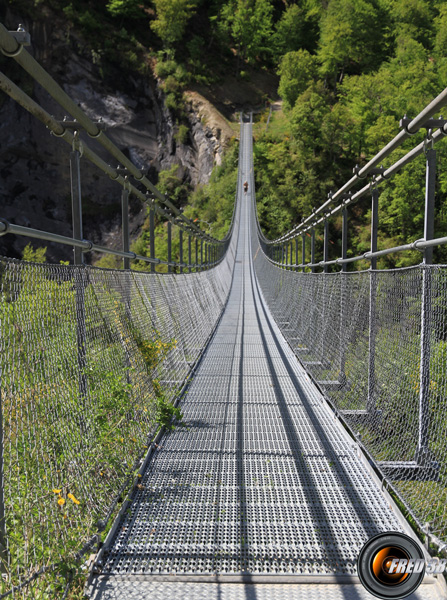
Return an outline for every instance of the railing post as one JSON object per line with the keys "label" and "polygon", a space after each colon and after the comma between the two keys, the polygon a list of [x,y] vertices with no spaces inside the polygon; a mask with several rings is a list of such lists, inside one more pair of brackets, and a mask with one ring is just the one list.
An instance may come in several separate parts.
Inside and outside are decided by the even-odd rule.
{"label": "railing post", "polygon": [[191,242],[192,242],[191,238],[191,234],[188,234],[188,255],[189,273],[193,272],[192,271],[192,266],[191,268],[192,260],[192,251]]}
{"label": "railing post", "polygon": [[179,233],[179,256],[180,268],[179,272],[182,273],[183,273],[183,265],[182,267],[183,259],[183,229],[180,228]]}
{"label": "railing post", "polygon": [[[341,287],[340,310],[340,371],[339,380],[342,384],[346,382],[345,365],[346,367],[346,345],[345,341],[346,337],[345,319],[346,301],[346,285],[347,283],[345,274],[347,271],[347,263],[342,263]],[[347,259],[348,233],[348,214],[347,209],[345,206],[342,211],[342,241],[341,256],[342,260]]]}
{"label": "railing post", "polygon": [[[315,263],[315,228],[312,228],[311,235],[311,261],[312,265],[316,264]],[[311,272],[315,274],[315,267],[313,266],[311,268]]]}
{"label": "railing post", "polygon": [[200,265],[202,271],[203,269],[203,260],[204,256],[203,249],[203,238],[201,238],[200,243]]}
{"label": "railing post", "polygon": [[[422,296],[421,319],[420,360],[419,411],[419,421],[418,444],[415,458],[418,464],[425,464],[429,459],[429,434],[430,416],[429,407],[430,385],[430,362],[431,346],[430,342],[432,301],[431,296],[431,281],[432,275],[430,267],[433,259],[433,247],[425,248],[422,269]],[[424,230],[424,240],[431,240],[434,236],[434,214],[436,171],[436,151],[430,147],[426,152],[426,184]]]}
{"label": "railing post", "polygon": [[[87,395],[86,360],[86,334],[85,311],[85,270],[80,268],[75,271],[75,300],[76,322],[77,348],[77,355],[79,375],[78,376],[78,382],[81,405],[85,405]],[[73,239],[83,240],[82,219],[82,205],[81,184],[80,161],[81,156],[79,150],[74,148],[70,155],[70,171],[73,227]],[[74,247],[74,264],[81,267],[83,264],[83,258],[82,249]],[[84,418],[82,418],[80,423],[85,423]],[[78,137],[75,132],[75,139]]]}
{"label": "railing post", "polygon": [[[121,200],[122,198],[122,237],[123,251],[128,253],[130,248],[129,227],[129,191],[125,185],[122,191]],[[123,267],[126,271],[130,269],[130,258],[123,258]],[[127,175],[125,179],[127,185]]]}
{"label": "railing post", "polygon": [[[129,227],[129,191],[127,187],[128,183],[128,177],[125,175],[125,184],[122,190],[121,200],[122,208],[122,237],[123,251],[128,253],[130,248]],[[130,258],[123,258],[123,267],[125,271],[124,280],[124,290],[123,297],[126,317],[130,323],[131,320],[131,314],[130,269]],[[130,384],[130,368],[131,364],[129,354],[127,348],[124,347],[125,356],[126,378],[127,383]]]}
{"label": "railing post", "polygon": [[297,271],[297,266],[299,262],[299,258],[298,241],[298,237],[296,237],[295,240],[295,266]]}
{"label": "railing post", "polygon": [[198,243],[198,239],[196,236],[195,241],[195,262],[196,266],[195,268],[195,272],[198,272],[199,270],[199,258]]}
{"label": "railing post", "polygon": [[306,260],[306,233],[303,233],[302,236],[302,265],[303,263],[302,271],[304,274],[305,270],[305,265],[304,267]]}
{"label": "railing post", "polygon": [[[329,226],[328,221],[326,218],[324,221],[324,240],[323,257],[323,261],[326,262],[328,261],[329,252],[328,248],[329,240],[329,232],[328,228]],[[328,265],[324,265],[323,268],[324,273],[328,273],[329,267],[328,269]]]}
{"label": "railing post", "polygon": [[5,497],[4,499],[4,438],[3,415],[2,386],[1,388],[1,371],[0,374],[0,572],[4,573],[8,571],[8,548],[6,526]]}
{"label": "railing post", "polygon": [[[172,225],[171,221],[168,221],[167,224],[167,259],[169,263],[172,261]],[[172,267],[170,263],[168,266],[168,273],[172,273]]]}
{"label": "railing post", "polygon": [[[81,186],[80,163],[80,153],[76,148],[70,154],[70,166],[71,188],[72,210],[73,239],[83,240],[82,215],[82,203]],[[83,256],[82,249],[78,247],[74,247],[74,265],[83,265]]]}
{"label": "railing post", "polygon": [[[327,311],[326,310],[327,295],[326,291],[327,287],[327,282],[325,277],[323,277],[322,309],[322,313],[320,330],[321,334],[321,362],[326,365],[326,351],[327,347],[326,334],[327,329],[326,318]],[[325,218],[324,223],[323,252],[323,260],[325,264],[328,260],[328,246],[329,240],[328,219]],[[327,274],[329,270],[327,265],[323,264],[323,273]]]}
{"label": "railing post", "polygon": [[[348,214],[347,209],[345,206],[342,211],[342,260],[347,259],[348,237]],[[347,263],[342,263],[342,272],[347,272]]]}
{"label": "railing post", "polygon": [[[368,354],[369,358],[368,375],[367,413],[372,414],[375,410],[375,391],[376,387],[375,364],[376,329],[377,329],[376,318],[376,303],[377,281],[377,275],[375,271],[377,267],[377,258],[371,258],[370,273],[370,291],[369,314],[369,349]],[[371,191],[371,251],[372,253],[377,251],[378,221],[378,209],[379,193],[377,188],[373,187]]]}
{"label": "railing post", "polygon": [[[150,242],[150,258],[155,258],[155,230],[154,215],[155,211],[153,206],[151,206],[149,214]],[[150,272],[153,273],[155,272],[155,264],[151,262],[150,267]]]}

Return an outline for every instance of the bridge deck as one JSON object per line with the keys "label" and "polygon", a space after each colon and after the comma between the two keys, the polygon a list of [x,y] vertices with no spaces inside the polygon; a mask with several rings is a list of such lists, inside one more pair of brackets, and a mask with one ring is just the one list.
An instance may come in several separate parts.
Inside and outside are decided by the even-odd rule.
{"label": "bridge deck", "polygon": [[[117,529],[105,559],[102,578],[96,580],[94,596],[98,598],[233,598],[290,598],[283,584],[273,588],[264,582],[253,586],[226,583],[226,577],[248,574],[255,581],[267,576],[340,576],[355,575],[356,556],[367,539],[380,531],[403,530],[400,521],[356,452],[355,446],[334,416],[286,342],[272,318],[258,287],[251,259],[250,211],[252,205],[249,192],[240,199],[241,210],[234,280],[225,312],[181,406],[186,425],[164,436],[134,494],[128,511]],[[311,587],[302,584],[300,598],[371,598],[360,585]],[[251,157],[244,143],[241,179],[249,178]],[[436,598],[434,586],[424,586],[424,598]],[[211,582],[217,574],[221,583],[197,583],[205,575]],[[246,125],[241,141],[250,130]]]}

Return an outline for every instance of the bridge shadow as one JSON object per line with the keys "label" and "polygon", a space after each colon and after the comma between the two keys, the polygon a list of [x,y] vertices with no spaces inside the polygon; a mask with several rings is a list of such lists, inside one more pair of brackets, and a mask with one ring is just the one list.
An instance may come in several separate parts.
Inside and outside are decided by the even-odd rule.
{"label": "bridge shadow", "polygon": [[[319,418],[306,395],[290,362],[284,351],[276,333],[273,328],[262,300],[257,281],[253,271],[253,263],[250,262],[250,274],[254,298],[254,307],[271,378],[274,384],[273,389],[278,405],[290,448],[297,471],[301,476],[313,483],[313,490],[304,484],[303,489],[314,522],[320,530],[329,529],[330,536],[321,537],[320,540],[326,549],[329,561],[335,550],[330,551],[331,542],[337,549],[340,537],[324,504],[324,500],[319,493],[317,483],[302,454],[307,454],[294,424],[294,420],[283,392],[280,383],[273,361],[270,355],[265,333],[261,320],[260,310],[262,310],[268,328],[288,375],[295,389],[323,447],[325,456],[330,459],[333,468],[331,470],[337,478],[340,487],[348,496],[350,505],[345,510],[354,510],[368,538],[381,531],[374,520],[370,510],[354,487],[345,467],[335,451],[332,443],[320,422]],[[364,524],[365,517],[368,517],[368,532]],[[318,507],[316,502],[319,498]]]}

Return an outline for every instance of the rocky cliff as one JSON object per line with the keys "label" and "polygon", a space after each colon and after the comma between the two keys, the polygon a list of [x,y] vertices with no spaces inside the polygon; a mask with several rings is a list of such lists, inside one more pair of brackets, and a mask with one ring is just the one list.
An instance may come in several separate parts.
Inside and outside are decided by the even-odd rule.
{"label": "rocky cliff", "polygon": [[[138,167],[148,170],[151,180],[156,184],[158,172],[175,164],[179,165],[179,174],[193,185],[207,182],[214,164],[218,164],[225,144],[232,133],[224,118],[218,115],[204,98],[195,92],[188,94],[187,115],[190,127],[187,143],[181,144],[176,142],[174,122],[164,103],[164,96],[158,81],[150,70],[147,76],[117,71],[113,81],[104,81],[98,63],[81,38],[62,20],[46,9],[41,18],[30,20],[22,15],[8,11],[2,15],[2,20],[9,29],[15,30],[20,22],[31,35],[32,46],[28,49],[65,90],[85,111],[94,120],[102,119],[107,127],[106,133]],[[71,236],[71,211],[69,165],[69,146],[49,133],[48,129],[0,91],[0,216],[14,223]],[[84,237],[102,245],[120,247],[120,187],[87,162],[82,160],[82,180]],[[44,90],[21,71],[11,58],[1,58],[1,68],[8,76],[27,90],[49,113],[62,120],[65,115]],[[0,238],[0,254],[18,258],[29,239],[7,235]],[[48,261],[70,260],[72,253],[71,248],[34,240],[34,246],[46,245]],[[147,212],[139,201],[131,199],[131,235],[135,238]],[[107,161],[112,161],[92,139],[85,137],[85,142]]]}

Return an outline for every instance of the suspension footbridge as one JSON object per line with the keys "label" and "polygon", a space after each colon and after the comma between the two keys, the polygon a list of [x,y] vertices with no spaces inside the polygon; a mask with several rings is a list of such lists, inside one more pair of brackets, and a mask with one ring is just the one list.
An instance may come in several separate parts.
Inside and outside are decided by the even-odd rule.
{"label": "suspension footbridge", "polygon": [[[73,238],[13,224],[0,218],[0,235],[18,235],[74,246],[74,265],[35,264],[8,258],[0,258],[1,359],[0,552],[2,575],[1,597],[67,597],[74,574],[74,563],[89,571],[87,594],[96,600],[156,598],[258,599],[277,598],[365,600],[372,597],[359,583],[356,560],[365,543],[379,532],[403,532],[414,539],[424,534],[427,548],[442,555],[447,539],[445,504],[447,476],[445,401],[447,396],[443,347],[447,282],[445,266],[431,264],[433,246],[447,243],[447,238],[434,239],[435,143],[445,135],[446,122],[432,118],[447,101],[445,91],[414,119],[403,122],[401,133],[302,223],[276,240],[266,240],[258,224],[252,154],[252,124],[250,116],[241,117],[238,183],[231,228],[223,241],[202,231],[170,202],[55,82],[25,50],[25,35],[0,28],[0,48],[32,75],[74,120],[54,118],[2,73],[0,87],[68,145],[73,219]],[[399,248],[377,249],[379,184],[422,154],[427,168],[424,237]],[[122,187],[123,250],[107,250],[82,236],[81,163],[87,159]],[[347,256],[347,216],[350,205],[368,195],[372,204],[371,251],[359,257]],[[128,204],[130,194],[149,204],[150,255],[138,256],[129,249]],[[379,255],[417,248],[424,252],[421,266],[380,272],[376,262]],[[387,169],[376,166],[421,127],[429,132],[423,141]],[[113,253],[123,259],[123,270],[98,269],[84,264],[84,253],[92,251]],[[340,211],[342,215],[342,257],[329,257],[327,222]],[[436,600],[447,597],[441,577],[427,577],[411,598]],[[169,241],[167,257],[155,257],[154,218],[166,221]],[[320,225],[324,231],[324,257],[320,262],[315,257],[315,232]],[[348,272],[348,263],[368,259],[372,269]],[[130,271],[131,260],[147,261],[151,272]],[[114,169],[102,157],[106,150],[122,165]],[[182,410],[182,422],[172,422],[173,402]],[[178,237],[178,257],[173,256],[173,230]],[[368,175],[373,180],[354,192]]]}
{"label": "suspension footbridge", "polygon": [[[258,281],[253,259],[260,251],[255,210],[251,123],[241,124],[241,153],[235,225],[231,246],[236,254],[229,296],[221,318],[181,404],[186,426],[166,435],[144,471],[140,482],[99,556],[101,575],[93,582],[94,598],[156,597],[168,594],[170,598],[195,597],[212,598],[315,597],[317,581],[321,598],[367,598],[371,595],[353,584],[357,557],[365,541],[380,532],[409,530],[392,500],[380,488],[380,483],[361,458],[356,445],[334,414],[283,336],[268,307]],[[436,597],[440,590],[425,585],[420,598]],[[249,181],[248,191],[244,191],[243,181]]]}

